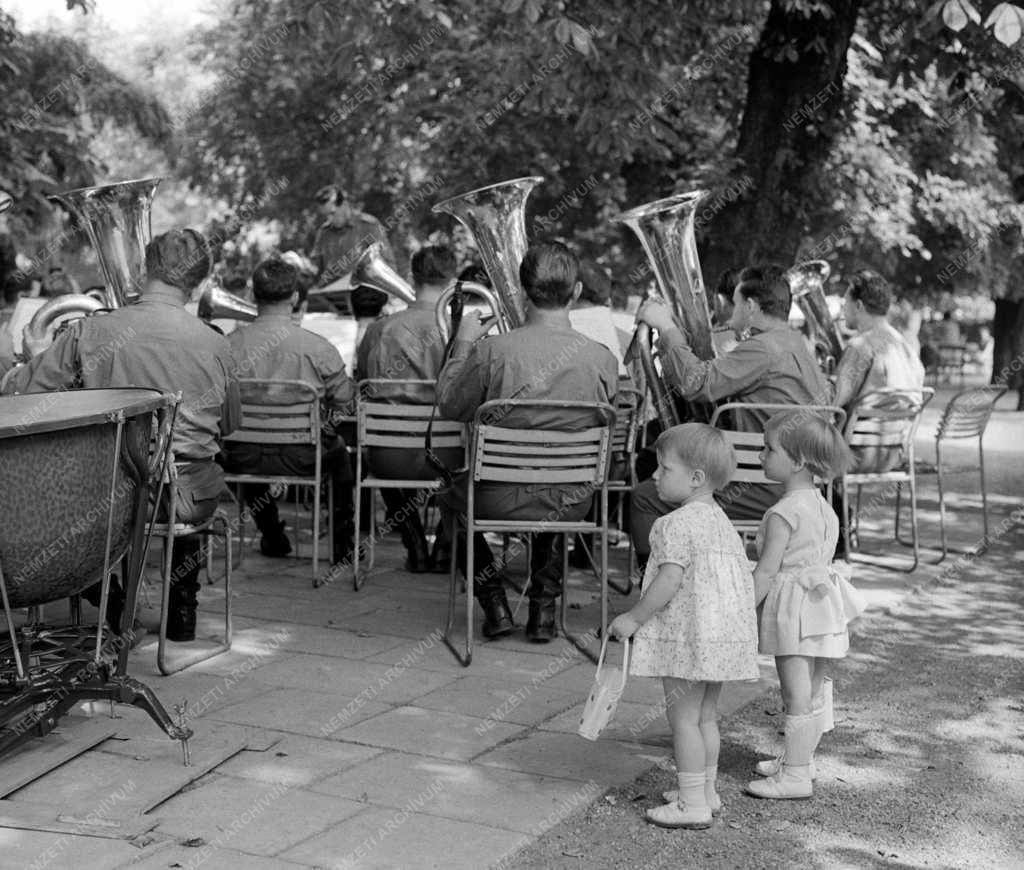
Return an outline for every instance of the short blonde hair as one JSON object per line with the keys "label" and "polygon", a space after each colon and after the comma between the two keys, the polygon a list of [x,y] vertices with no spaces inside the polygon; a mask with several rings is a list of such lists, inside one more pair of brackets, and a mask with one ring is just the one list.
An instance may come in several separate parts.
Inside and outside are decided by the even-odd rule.
{"label": "short blonde hair", "polygon": [[664,430],[654,445],[659,456],[672,455],[695,470],[702,470],[713,489],[722,489],[730,482],[737,466],[735,451],[721,431],[709,425],[701,423],[686,423]]}
{"label": "short blonde hair", "polygon": [[765,423],[765,435],[774,434],[778,436],[778,443],[790,458],[805,465],[814,475],[826,480],[830,480],[841,475],[855,465],[855,459],[840,431],[828,420],[819,413],[808,410],[796,409],[777,413]]}

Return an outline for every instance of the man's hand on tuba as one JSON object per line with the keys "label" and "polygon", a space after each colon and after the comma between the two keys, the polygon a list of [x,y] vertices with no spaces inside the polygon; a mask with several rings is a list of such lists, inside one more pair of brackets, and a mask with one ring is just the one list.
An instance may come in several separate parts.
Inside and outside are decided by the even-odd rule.
{"label": "man's hand on tuba", "polygon": [[637,311],[636,318],[637,323],[644,323],[661,332],[677,325],[671,311],[665,302],[656,298],[652,298],[645,301]]}

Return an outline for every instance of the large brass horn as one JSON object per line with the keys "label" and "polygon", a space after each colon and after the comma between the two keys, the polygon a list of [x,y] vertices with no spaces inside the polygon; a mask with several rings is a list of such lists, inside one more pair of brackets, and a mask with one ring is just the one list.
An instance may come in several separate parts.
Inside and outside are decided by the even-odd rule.
{"label": "large brass horn", "polygon": [[356,261],[351,272],[350,283],[353,288],[362,285],[368,286],[400,299],[409,304],[415,303],[415,290],[383,259],[381,242],[373,242],[363,252]]}
{"label": "large brass horn", "polygon": [[531,190],[544,179],[538,176],[529,176],[502,182],[452,197],[434,205],[432,211],[450,214],[462,223],[471,233],[484,266],[491,280],[493,291],[502,309],[499,318],[510,329],[525,324],[525,299],[519,280],[519,268],[527,248],[525,217],[525,204]]}
{"label": "large brass horn", "polygon": [[66,191],[47,197],[64,205],[76,218],[87,234],[96,252],[105,281],[108,308],[123,307],[138,296],[145,276],[145,248],[152,236],[150,216],[152,201],[161,178],[147,178]]}
{"label": "large brass horn", "polygon": [[[693,351],[700,359],[707,360],[715,357],[710,314],[698,258],[695,235],[695,216],[698,205],[706,195],[706,191],[693,191],[657,200],[621,213],[615,220],[626,224],[638,237],[648,258],[660,294],[689,338]],[[637,328],[626,356],[631,358],[639,354],[658,417],[665,429],[680,422],[675,399],[675,391],[667,386],[655,360],[650,327],[641,323]]]}
{"label": "large brass horn", "polygon": [[229,319],[250,322],[256,318],[258,310],[255,304],[227,291],[217,283],[209,281],[199,297],[197,308],[197,316],[201,319],[208,321],[212,319]]}
{"label": "large brass horn", "polygon": [[797,264],[786,273],[794,300],[800,308],[808,324],[818,363],[826,375],[833,374],[844,349],[844,342],[839,330],[829,311],[824,291],[824,285],[830,273],[829,264],[822,260],[812,260]]}
{"label": "large brass horn", "polygon": [[466,281],[456,282],[451,283],[442,293],[435,306],[435,316],[439,332],[444,342],[449,340],[451,327],[448,312],[449,302],[456,289],[457,284],[461,283],[463,292],[480,297],[490,308],[492,312],[497,318],[497,324],[500,332],[507,332],[512,328],[504,313],[504,308],[498,296],[489,288],[479,283]]}

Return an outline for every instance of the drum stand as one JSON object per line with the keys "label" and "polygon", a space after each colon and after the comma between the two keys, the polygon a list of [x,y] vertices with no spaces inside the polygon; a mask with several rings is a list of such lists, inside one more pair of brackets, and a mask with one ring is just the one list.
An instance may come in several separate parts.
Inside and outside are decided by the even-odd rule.
{"label": "drum stand", "polygon": [[[0,759],[33,738],[50,733],[62,715],[80,701],[100,699],[132,705],[144,710],[171,739],[181,741],[186,765],[189,758],[188,740],[194,732],[183,723],[176,724],[149,687],[126,674],[127,658],[134,634],[132,627],[137,591],[144,567],[144,541],[148,495],[146,457],[132,455],[132,450],[122,437],[124,415],[119,417],[110,494],[110,506],[103,565],[99,625],[93,626],[78,625],[79,606],[75,596],[71,609],[73,626],[48,628],[32,623],[16,628],[7,583],[0,563],[0,586],[7,638],[0,636]],[[121,636],[105,628],[103,620],[107,611],[112,569],[112,514],[118,479],[118,456],[123,451],[136,480],[134,520],[128,552],[123,559],[126,602]],[[32,606],[30,617],[38,610]]]}

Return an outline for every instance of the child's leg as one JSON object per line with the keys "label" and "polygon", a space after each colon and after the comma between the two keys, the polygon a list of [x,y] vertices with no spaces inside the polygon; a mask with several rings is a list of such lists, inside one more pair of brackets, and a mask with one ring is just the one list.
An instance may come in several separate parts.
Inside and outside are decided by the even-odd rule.
{"label": "child's leg", "polygon": [[705,781],[705,796],[709,806],[714,812],[721,808],[721,803],[716,790],[717,771],[720,747],[720,735],[718,723],[718,703],[722,687],[721,682],[707,682],[701,706],[699,725],[704,747]]}
{"label": "child's leg", "polygon": [[663,683],[666,701],[666,712],[673,734],[674,752],[677,766],[678,796],[677,801],[647,810],[646,818],[653,823],[668,828],[706,828],[712,824],[712,815],[705,793],[705,747],[701,729],[701,716],[706,690],[706,683],[665,677]]}
{"label": "child's leg", "polygon": [[776,656],[776,664],[784,704],[788,715],[793,716],[805,715],[811,712],[812,690],[812,679],[816,661],[813,657],[792,655],[790,656]]}
{"label": "child's leg", "polygon": [[816,660],[806,656],[778,656],[776,660],[783,696],[787,709],[785,724],[785,747],[782,767],[778,773],[765,779],[749,783],[746,790],[754,796],[775,799],[810,798],[813,792],[810,766],[817,743],[821,736],[819,716],[811,712],[812,681]]}
{"label": "child's leg", "polygon": [[815,659],[812,677],[812,711],[820,717],[822,731],[827,732],[833,730],[834,724],[832,690],[832,680],[826,676],[827,665],[829,660],[820,657]]}

